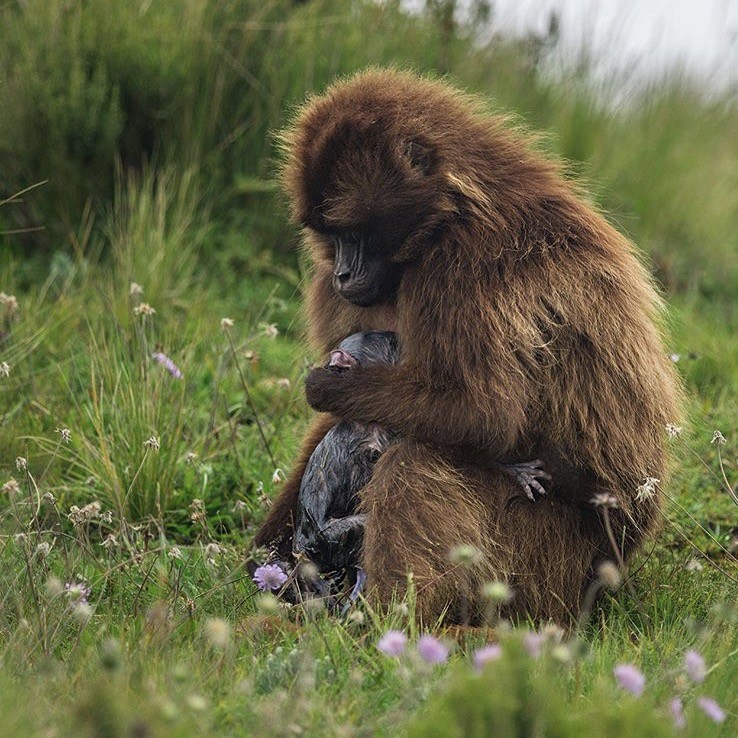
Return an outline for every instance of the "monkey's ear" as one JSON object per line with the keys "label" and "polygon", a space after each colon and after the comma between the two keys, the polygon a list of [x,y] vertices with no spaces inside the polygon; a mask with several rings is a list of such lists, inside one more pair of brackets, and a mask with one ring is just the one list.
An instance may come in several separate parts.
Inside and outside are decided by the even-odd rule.
{"label": "monkey's ear", "polygon": [[414,169],[427,176],[433,173],[436,163],[434,153],[431,147],[416,137],[404,141],[403,155]]}

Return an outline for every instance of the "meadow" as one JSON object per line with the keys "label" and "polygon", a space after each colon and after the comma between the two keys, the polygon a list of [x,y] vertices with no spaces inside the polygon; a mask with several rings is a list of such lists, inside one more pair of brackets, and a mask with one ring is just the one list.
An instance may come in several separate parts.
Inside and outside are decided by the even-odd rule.
{"label": "meadow", "polygon": [[[738,504],[738,101],[733,93],[715,95],[676,70],[610,106],[618,80],[593,85],[587,74],[591,48],[566,72],[550,73],[545,59],[558,42],[555,23],[546,36],[480,38],[491,4],[475,1],[463,22],[452,2],[431,1],[411,15],[396,1],[191,0],[181,3],[90,0],[17,0],[0,6],[0,723],[5,736],[426,736],[732,736],[738,725]],[[497,623],[497,648],[479,635],[456,642],[430,623],[414,622],[412,595],[384,615],[362,605],[341,621],[313,603],[289,608],[253,583],[245,564],[260,559],[250,540],[291,464],[310,414],[301,390],[305,370],[317,359],[306,350],[300,308],[306,270],[276,182],[278,132],[304,97],[352,70],[388,64],[444,76],[534,131],[611,220],[638,244],[669,302],[668,349],[685,383],[689,407],[673,436],[673,472],[661,486],[667,500],[662,530],[633,565],[626,584],[602,581],[606,593],[574,633]],[[490,588],[491,610],[505,590]]]}

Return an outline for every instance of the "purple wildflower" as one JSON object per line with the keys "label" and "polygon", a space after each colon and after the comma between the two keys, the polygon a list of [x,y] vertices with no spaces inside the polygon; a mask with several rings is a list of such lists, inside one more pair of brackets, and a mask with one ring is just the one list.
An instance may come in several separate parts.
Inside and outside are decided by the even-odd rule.
{"label": "purple wildflower", "polygon": [[695,650],[689,650],[685,653],[684,662],[685,670],[689,678],[695,683],[701,683],[704,681],[706,674],[706,666],[703,657]]}
{"label": "purple wildflower", "polygon": [[181,379],[183,375],[181,371],[173,361],[166,354],[159,352],[154,352],[151,357],[167,369],[172,376],[177,379]]}
{"label": "purple wildflower", "polygon": [[624,664],[614,667],[614,673],[615,677],[620,687],[625,690],[639,697],[643,692],[646,681],[644,676],[635,666],[628,664]]}
{"label": "purple wildflower", "polygon": [[403,632],[395,630],[388,630],[377,643],[377,648],[383,653],[389,656],[397,657],[404,653],[407,643],[407,637]]}
{"label": "purple wildflower", "polygon": [[480,673],[486,663],[498,660],[502,655],[502,647],[498,644],[489,644],[475,651],[473,655],[473,662],[475,669]]}
{"label": "purple wildflower", "polygon": [[726,717],[726,714],[715,700],[709,697],[701,697],[696,701],[701,710],[712,720],[717,723],[721,723],[725,721]]}
{"label": "purple wildflower", "polygon": [[86,605],[88,604],[88,599],[91,592],[91,589],[83,583],[77,582],[69,582],[64,585],[64,590],[72,603],[73,606]]}
{"label": "purple wildflower", "polygon": [[418,653],[425,662],[431,664],[439,664],[444,663],[448,660],[449,651],[448,647],[438,639],[431,635],[424,635],[418,640],[417,647]]}
{"label": "purple wildflower", "polygon": [[538,658],[541,653],[542,646],[546,638],[542,634],[534,632],[527,632],[523,639],[523,645],[526,651],[531,658]]}
{"label": "purple wildflower", "polygon": [[254,572],[253,579],[261,591],[277,590],[281,588],[288,579],[287,575],[278,565],[272,564],[268,564],[258,567]]}
{"label": "purple wildflower", "polygon": [[677,696],[670,701],[670,710],[674,724],[677,729],[682,729],[686,727],[686,719],[684,715],[682,700]]}

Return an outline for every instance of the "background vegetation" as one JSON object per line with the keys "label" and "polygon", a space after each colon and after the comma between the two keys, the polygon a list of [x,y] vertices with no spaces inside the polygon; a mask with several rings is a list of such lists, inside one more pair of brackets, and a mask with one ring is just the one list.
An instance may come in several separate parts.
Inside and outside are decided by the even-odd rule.
{"label": "background vegetation", "polygon": [[[611,88],[588,81],[589,49],[565,75],[550,75],[545,59],[558,42],[555,22],[545,37],[481,39],[490,4],[475,1],[463,20],[451,0],[430,0],[414,15],[393,1],[188,0],[182,3],[92,0],[17,0],[0,6],[0,512],[0,707],[6,736],[371,735],[572,735],[673,734],[670,699],[683,695],[689,736],[735,735],[738,514],[726,488],[736,481],[738,370],[738,110],[734,96],[710,97],[685,76],[670,75],[613,107]],[[669,349],[690,391],[692,420],[677,439],[664,531],[633,568],[631,587],[603,600],[588,624],[563,644],[551,633],[540,659],[526,654],[521,629],[502,635],[505,655],[477,676],[467,659],[482,636],[456,646],[449,665],[430,667],[414,650],[394,659],[375,649],[381,633],[394,628],[418,636],[403,602],[387,619],[365,610],[344,624],[311,607],[288,612],[258,592],[244,569],[251,533],[289,466],[308,416],[300,385],[307,360],[299,316],[302,270],[274,179],[274,135],[300,101],[335,78],[371,64],[391,64],[443,75],[543,134],[552,153],[568,159],[572,176],[587,182],[593,198],[643,249],[673,309]],[[619,663],[634,663],[646,673],[647,687],[640,698],[618,688],[611,670]],[[684,675],[683,654],[697,648],[709,664],[705,683],[694,684]],[[724,723],[713,722],[698,706],[699,697],[710,694],[728,714]],[[166,354],[183,374],[176,378],[153,354]],[[728,444],[709,443],[718,428]]]}

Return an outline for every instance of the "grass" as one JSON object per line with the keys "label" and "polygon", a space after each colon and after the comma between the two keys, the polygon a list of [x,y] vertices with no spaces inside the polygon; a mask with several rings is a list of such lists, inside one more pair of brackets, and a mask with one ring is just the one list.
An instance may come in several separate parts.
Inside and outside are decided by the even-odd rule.
{"label": "grass", "polygon": [[[471,44],[472,29],[448,24],[433,10],[409,17],[395,4],[351,3],[338,12],[334,4],[197,0],[180,13],[163,4],[32,2],[0,9],[8,43],[0,51],[5,80],[0,103],[0,209],[0,291],[18,300],[0,299],[0,359],[10,369],[0,382],[0,714],[8,736],[375,735],[673,735],[670,699],[683,694],[689,736],[733,736],[738,712],[736,509],[721,476],[736,484],[738,371],[738,204],[735,99],[704,100],[689,80],[672,78],[614,111],[577,71],[561,81],[546,75],[530,42],[496,38],[490,45]],[[257,591],[245,569],[252,533],[279,487],[275,466],[288,471],[309,416],[301,386],[308,357],[300,321],[301,265],[291,250],[295,240],[274,187],[270,133],[284,123],[294,102],[334,77],[372,63],[394,63],[445,74],[546,134],[545,147],[569,160],[572,175],[587,182],[596,202],[644,248],[672,306],[669,345],[690,394],[690,419],[674,446],[674,470],[665,490],[669,501],[662,532],[632,567],[632,589],[607,594],[584,627],[564,644],[551,635],[541,657],[533,660],[523,647],[524,626],[502,634],[504,656],[477,675],[469,662],[482,637],[455,645],[448,664],[431,666],[418,657],[411,599],[383,617],[367,609],[343,623],[310,606],[289,611]],[[614,666],[633,662],[646,674],[647,688],[638,699],[615,686]],[[378,639],[391,628],[411,636],[406,655],[393,659],[377,650]],[[709,671],[703,685],[686,679],[681,662],[690,647],[703,653]],[[696,702],[704,694],[714,697],[729,715],[721,725],[708,719]],[[76,582],[90,588],[89,607],[63,587]],[[164,352],[183,373],[179,380],[150,355]],[[52,182],[12,199],[14,193],[47,178]],[[724,447],[709,443],[716,428],[728,439]],[[71,78],[75,95],[63,94]]]}

